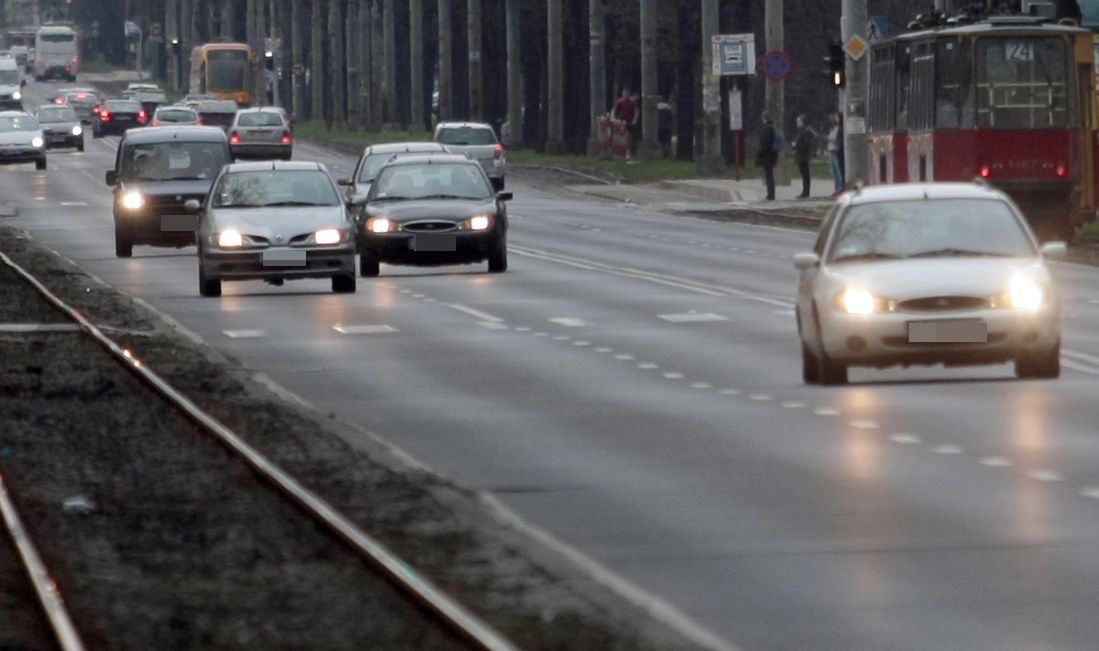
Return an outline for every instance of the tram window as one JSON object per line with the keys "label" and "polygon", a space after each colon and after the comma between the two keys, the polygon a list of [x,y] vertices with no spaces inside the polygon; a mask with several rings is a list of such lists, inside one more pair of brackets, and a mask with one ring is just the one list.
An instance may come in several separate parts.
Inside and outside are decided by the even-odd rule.
{"label": "tram window", "polygon": [[1028,129],[1063,128],[1075,123],[1075,112],[1069,99],[1069,80],[1066,75],[1068,55],[1063,41],[1055,37],[1012,37],[985,37],[977,42],[977,125],[982,128]]}
{"label": "tram window", "polygon": [[961,44],[957,41],[939,41],[936,46],[935,124],[938,129],[955,129],[961,126],[962,105],[965,97],[962,67]]}
{"label": "tram window", "polygon": [[911,129],[916,131],[929,130],[934,126],[934,80],[935,72],[934,51],[931,42],[916,43],[914,55],[912,59],[911,88],[909,101],[910,107],[909,125]]}

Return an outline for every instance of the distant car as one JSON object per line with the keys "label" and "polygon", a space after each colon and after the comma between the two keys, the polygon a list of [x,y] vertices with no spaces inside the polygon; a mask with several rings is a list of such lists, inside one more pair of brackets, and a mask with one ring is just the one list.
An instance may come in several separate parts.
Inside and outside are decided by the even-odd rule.
{"label": "distant car", "polygon": [[438,143],[432,142],[405,142],[401,143],[384,143],[367,146],[361,154],[350,179],[341,179],[341,185],[348,186],[346,197],[348,203],[353,206],[359,206],[365,201],[371,185],[378,171],[395,156],[431,153],[444,153],[448,151],[446,147]]}
{"label": "distant car", "polygon": [[140,82],[132,82],[127,85],[126,91],[147,91],[164,92],[156,83]]}
{"label": "distant car", "polygon": [[195,126],[140,128],[125,132],[119,143],[114,168],[106,172],[106,182],[114,191],[115,252],[118,258],[131,257],[134,244],[183,248],[195,243],[196,218],[184,210],[184,203],[190,199],[203,199],[223,165],[229,162],[228,141],[221,129]]}
{"label": "distant car", "polygon": [[136,100],[120,99],[109,99],[102,105],[96,119],[93,123],[93,137],[97,138],[114,134],[122,134],[129,128],[145,126],[148,120],[148,114]]}
{"label": "distant car", "polygon": [[402,156],[391,160],[379,171],[370,189],[359,228],[360,275],[378,276],[380,262],[405,265],[428,266],[475,263],[487,260],[489,273],[507,271],[506,237],[508,228],[506,201],[511,200],[511,192],[496,193],[480,164],[462,155],[445,153]]}
{"label": "distant car", "polygon": [[157,90],[138,89],[133,92],[130,98],[140,102],[142,107],[150,117],[156,110],[156,109],[163,105],[167,105],[168,101],[164,92]]}
{"label": "distant car", "polygon": [[0,110],[22,110],[22,90],[25,84],[24,80],[14,58],[0,58]]}
{"label": "distant car", "polygon": [[849,366],[881,367],[917,364],[971,365],[1012,362],[1019,378],[1054,378],[1060,374],[1060,310],[1057,292],[1043,258],[1065,254],[1065,244],[1057,241],[1040,246],[1023,215],[1010,199],[999,191],[977,185],[944,183],[879,186],[842,194],[823,224],[813,251],[796,255],[793,261],[800,272],[796,309],[805,383],[846,384]]}
{"label": "distant car", "polygon": [[322,165],[310,162],[271,162],[232,163],[222,170],[204,204],[194,201],[188,203],[188,209],[199,213],[201,219],[198,233],[199,289],[201,296],[219,296],[225,280],[264,280],[277,285],[288,279],[331,278],[332,292],[347,293],[356,291],[354,230],[335,183]]}
{"label": "distant car", "polygon": [[209,126],[217,126],[225,130],[227,130],[239,108],[236,102],[229,100],[205,100],[196,107],[200,120],[201,124]]}
{"label": "distant car", "polygon": [[481,164],[496,190],[503,190],[505,186],[506,158],[504,146],[498,140],[495,132],[491,126],[483,123],[465,122],[441,122],[435,128],[433,140],[446,146],[452,152],[466,155]]}
{"label": "distant car", "polygon": [[199,120],[198,115],[195,110],[185,106],[179,105],[170,105],[157,108],[151,121],[150,126],[172,126],[199,125]]}
{"label": "distant car", "polygon": [[196,109],[203,101],[216,100],[217,98],[213,96],[205,94],[187,94],[179,103]]}
{"label": "distant car", "polygon": [[95,109],[97,104],[97,99],[95,95],[80,91],[73,91],[65,94],[62,98],[62,103],[72,108],[83,123],[91,124],[96,115]]}
{"label": "distant car", "polygon": [[293,139],[284,112],[275,108],[264,107],[240,109],[237,111],[228,129],[230,148],[234,159],[247,158],[281,159],[288,160],[292,158]]}
{"label": "distant car", "polygon": [[34,162],[37,170],[46,170],[47,163],[44,133],[34,116],[22,111],[0,111],[0,164],[21,163]]}
{"label": "distant car", "polygon": [[35,116],[42,128],[47,149],[58,147],[71,147],[84,152],[84,140],[82,122],[71,106],[59,106],[55,104],[47,104],[39,107],[35,112]]}

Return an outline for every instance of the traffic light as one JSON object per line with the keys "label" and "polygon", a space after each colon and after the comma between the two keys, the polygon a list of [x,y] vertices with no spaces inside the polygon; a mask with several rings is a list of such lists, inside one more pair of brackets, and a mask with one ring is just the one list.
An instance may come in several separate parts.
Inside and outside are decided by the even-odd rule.
{"label": "traffic light", "polygon": [[846,80],[845,76],[846,62],[846,57],[841,43],[836,42],[829,44],[829,55],[823,59],[828,66],[827,73],[833,85],[837,87],[841,87],[845,86]]}

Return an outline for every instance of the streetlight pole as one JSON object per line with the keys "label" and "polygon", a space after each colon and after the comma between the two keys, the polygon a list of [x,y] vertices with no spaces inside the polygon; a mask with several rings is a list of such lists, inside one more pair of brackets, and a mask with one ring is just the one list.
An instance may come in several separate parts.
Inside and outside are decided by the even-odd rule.
{"label": "streetlight pole", "polygon": [[[850,186],[857,182],[867,180],[868,146],[866,131],[867,112],[866,103],[868,74],[866,57],[862,56],[858,60],[848,55],[846,63],[846,79],[844,109],[844,137],[845,182]],[[866,0],[843,0],[842,37],[845,43],[856,37],[866,40],[868,17]]]}
{"label": "streetlight pole", "polygon": [[702,94],[703,124],[703,143],[701,155],[698,162],[700,174],[707,176],[718,176],[724,171],[724,159],[721,154],[721,118],[719,84],[719,77],[712,73],[712,48],[713,38],[719,31],[719,0],[701,0]]}

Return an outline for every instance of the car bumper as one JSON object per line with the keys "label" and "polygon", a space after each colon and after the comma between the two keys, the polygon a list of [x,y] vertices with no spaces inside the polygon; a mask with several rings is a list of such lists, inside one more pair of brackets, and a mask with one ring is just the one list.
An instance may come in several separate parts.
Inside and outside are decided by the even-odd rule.
{"label": "car bumper", "polygon": [[255,143],[257,144],[248,144],[230,145],[230,151],[234,158],[273,158],[271,157],[288,158],[292,156],[292,145]]}
{"label": "car bumper", "polygon": [[115,225],[129,242],[135,244],[181,248],[195,244],[195,232],[198,220],[196,216],[184,214],[182,208],[165,212],[153,212],[146,210],[131,212],[116,207],[115,218]]}
{"label": "car bumper", "polygon": [[[1048,352],[1060,339],[1060,316],[1055,306],[1033,311],[994,309],[933,314],[896,313],[867,315],[851,315],[835,313],[822,317],[820,342],[825,354],[834,361],[850,365],[883,367],[901,364],[977,364],[1006,362],[1025,354]],[[918,343],[910,341],[909,323],[936,321],[948,328],[970,329],[972,324],[986,324],[986,341],[966,342],[928,342]]]}
{"label": "car bumper", "polygon": [[6,149],[0,148],[0,164],[34,162],[41,160],[45,160],[46,156],[44,148],[24,148],[14,149],[16,148]]}
{"label": "car bumper", "polygon": [[[263,250],[241,251],[227,251],[216,249],[202,249],[201,260],[207,277],[225,280],[290,279],[319,278],[341,275],[353,275],[356,269],[353,244],[334,247],[270,247]],[[299,253],[304,253],[304,261],[300,263],[288,263],[285,258]],[[269,254],[266,263],[264,253]]]}
{"label": "car bumper", "polygon": [[360,249],[368,250],[376,254],[380,261],[392,264],[419,266],[432,266],[481,262],[485,259],[502,244],[502,237],[499,231],[488,231],[484,232],[465,232],[430,234],[431,235],[454,235],[454,250],[424,250],[415,240],[416,233],[371,234],[360,236]]}
{"label": "car bumper", "polygon": [[70,133],[68,134],[47,134],[45,138],[47,148],[64,147],[78,147],[83,141],[83,135],[75,136]]}

